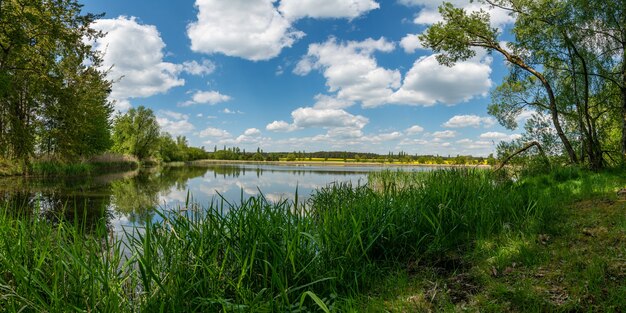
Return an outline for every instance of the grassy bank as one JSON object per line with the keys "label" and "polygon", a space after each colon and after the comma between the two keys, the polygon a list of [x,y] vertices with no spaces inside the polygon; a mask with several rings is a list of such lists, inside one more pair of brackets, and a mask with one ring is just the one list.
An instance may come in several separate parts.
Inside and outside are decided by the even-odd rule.
{"label": "grassy bank", "polygon": [[[62,222],[54,226],[38,218],[12,216],[5,211],[0,217],[0,274],[0,306],[8,311],[56,311],[69,309],[79,311],[208,311],[338,311],[425,310],[458,309],[461,302],[479,310],[520,309],[525,307],[501,304],[511,293],[506,293],[507,282],[492,283],[489,275],[505,273],[512,264],[516,269],[538,263],[541,257],[531,244],[540,235],[548,242],[560,232],[567,215],[564,204],[604,194],[623,181],[618,175],[585,173],[577,170],[558,170],[554,174],[515,181],[492,176],[488,171],[453,169],[424,173],[375,173],[369,180],[377,187],[336,185],[318,191],[307,204],[295,202],[270,203],[262,197],[251,198],[234,208],[224,202],[211,204],[204,213],[192,211],[161,213],[164,223],[149,224],[134,236],[115,239],[107,234],[104,221],[101,229],[84,231],[80,223]],[[479,292],[457,293],[440,288],[430,294],[422,287],[433,281],[449,286],[457,285],[459,290],[494,288],[495,292],[484,295]],[[592,308],[583,304],[571,308],[584,310]]]}
{"label": "grassy bank", "polygon": [[53,159],[45,159],[33,160],[26,171],[16,161],[0,160],[0,176],[11,176],[22,175],[26,172],[30,175],[41,176],[67,176],[90,175],[115,171],[121,171],[134,170],[142,164],[135,158],[127,155],[109,154],[103,154],[81,161],[73,162],[69,162]]}

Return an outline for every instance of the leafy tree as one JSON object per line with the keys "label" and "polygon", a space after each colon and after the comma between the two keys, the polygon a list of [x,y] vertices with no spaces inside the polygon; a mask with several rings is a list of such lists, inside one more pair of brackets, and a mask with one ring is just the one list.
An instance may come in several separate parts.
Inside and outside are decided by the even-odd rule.
{"label": "leafy tree", "polygon": [[[438,60],[443,64],[450,65],[474,56],[476,47],[500,54],[512,65],[508,76],[492,95],[493,101],[489,108],[490,113],[498,118],[500,123],[509,128],[516,128],[515,118],[522,112],[529,109],[536,112],[536,118],[526,128],[528,135],[523,140],[532,139],[548,146],[554,144],[553,137],[557,138],[556,148],[546,147],[547,154],[558,154],[563,150],[571,163],[588,163],[592,169],[601,169],[618,149],[623,163],[626,158],[626,28],[626,7],[622,0],[597,1],[571,0],[558,1],[550,0],[537,1],[525,0],[482,0],[481,2],[506,10],[517,18],[511,32],[516,38],[505,45],[500,43],[498,30],[489,26],[489,15],[483,11],[470,13],[446,3],[440,9],[445,21],[433,25],[421,38],[425,45],[440,53]],[[550,119],[548,125],[538,120],[547,115]],[[621,133],[621,139],[616,143],[616,133]],[[546,131],[546,127],[553,128],[555,132]]]}
{"label": "leafy tree", "polygon": [[[555,95],[553,87],[547,76],[527,61],[533,61],[525,58],[524,51],[512,45],[508,47],[503,47],[498,37],[499,33],[497,29],[491,27],[488,13],[482,10],[470,13],[460,8],[455,8],[451,3],[444,3],[440,8],[440,12],[444,20],[431,26],[420,38],[424,44],[438,54],[437,58],[440,63],[451,67],[457,62],[466,60],[476,55],[475,48],[483,48],[490,52],[496,52],[500,54],[521,73],[534,77],[542,87],[547,101],[546,107],[550,113],[553,125],[572,163],[578,163],[578,158],[561,124]],[[540,20],[532,18],[538,14],[550,14],[549,10],[541,12],[536,10],[529,13],[531,18],[521,19],[529,24],[517,24],[514,33],[522,33],[528,29],[533,29],[537,24],[531,23]],[[506,3],[514,5],[525,5],[528,9],[533,1],[494,1],[496,5],[502,6]]]}
{"label": "leafy tree", "polygon": [[154,156],[159,148],[159,137],[160,129],[152,110],[141,106],[137,108],[132,108],[125,114],[116,117],[113,126],[113,144],[112,151],[133,155],[140,159],[145,159]]}
{"label": "leafy tree", "polygon": [[[2,0],[0,7],[0,156],[22,160],[27,163],[38,147],[42,152],[53,152],[67,158],[92,154],[106,149],[110,106],[106,100],[110,87],[97,68],[101,59],[86,42],[103,35],[89,27],[100,16],[82,13],[82,5],[75,0],[60,0],[54,1],[34,0],[30,1]],[[91,125],[87,125],[80,114],[87,114],[97,120]],[[72,134],[64,133],[71,130]]]}

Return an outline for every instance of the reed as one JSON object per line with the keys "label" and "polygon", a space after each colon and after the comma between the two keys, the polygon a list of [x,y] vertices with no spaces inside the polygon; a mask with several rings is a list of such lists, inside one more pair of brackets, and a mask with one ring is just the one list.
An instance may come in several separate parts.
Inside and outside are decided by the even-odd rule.
{"label": "reed", "polygon": [[190,202],[182,208],[169,208],[157,212],[159,223],[148,222],[145,227],[116,236],[109,234],[104,226],[88,232],[84,223],[64,220],[54,226],[37,217],[14,217],[4,211],[0,216],[0,305],[5,311],[64,311],[229,312],[341,311],[352,297],[368,292],[379,278],[418,260],[436,260],[445,255],[470,251],[476,241],[506,231],[536,233],[558,212],[556,203],[576,192],[562,186],[550,191],[541,179],[519,181],[497,180],[488,171],[453,169],[422,173],[393,173],[371,174],[370,185],[335,184],[317,191],[308,202],[288,201],[273,203],[261,196],[241,200],[239,205],[231,205],[224,199],[217,199],[202,210],[186,209],[196,207]]}

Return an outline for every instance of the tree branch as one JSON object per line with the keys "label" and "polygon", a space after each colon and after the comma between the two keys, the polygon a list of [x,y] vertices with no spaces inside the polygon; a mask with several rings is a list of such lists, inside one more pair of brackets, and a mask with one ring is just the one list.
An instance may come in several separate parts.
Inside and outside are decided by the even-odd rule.
{"label": "tree branch", "polygon": [[543,157],[546,158],[547,163],[549,164],[549,163],[541,145],[537,141],[533,141],[529,143],[528,143],[524,146],[504,159],[500,165],[493,171],[495,172],[500,170],[501,169],[515,156],[526,151],[532,147],[535,146],[537,147]]}

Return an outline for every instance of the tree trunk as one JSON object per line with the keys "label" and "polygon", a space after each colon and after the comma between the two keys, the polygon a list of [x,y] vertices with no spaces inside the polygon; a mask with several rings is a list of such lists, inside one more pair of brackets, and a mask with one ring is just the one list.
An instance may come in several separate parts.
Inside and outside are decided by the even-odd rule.
{"label": "tree trunk", "polygon": [[498,45],[495,45],[493,48],[502,54],[509,62],[518,66],[531,74],[540,80],[549,98],[549,107],[553,124],[562,143],[572,163],[577,164],[578,162],[578,158],[569,140],[562,129],[558,114],[558,110],[556,102],[556,98],[553,90],[547,79],[539,72],[525,63],[522,59],[517,56],[511,54]]}
{"label": "tree trunk", "polygon": [[623,86],[619,89],[621,89],[621,100],[622,104],[621,108],[622,128],[621,153],[621,158],[623,163],[626,163],[626,70],[623,75]]}
{"label": "tree trunk", "polygon": [[504,167],[513,157],[528,150],[529,149],[534,146],[536,146],[540,152],[540,153],[545,159],[547,164],[549,165],[549,162],[540,144],[536,141],[533,141],[528,143],[524,146],[518,150],[511,154],[502,161],[502,162],[493,172],[498,171]]}

